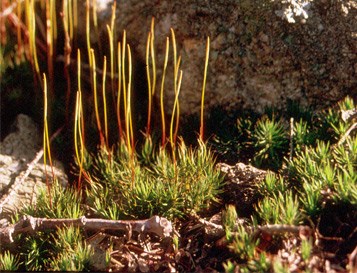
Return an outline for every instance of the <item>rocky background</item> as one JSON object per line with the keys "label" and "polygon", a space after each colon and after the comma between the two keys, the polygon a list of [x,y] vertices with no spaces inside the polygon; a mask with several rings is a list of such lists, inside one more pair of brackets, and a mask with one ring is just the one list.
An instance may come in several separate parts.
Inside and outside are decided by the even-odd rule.
{"label": "rocky background", "polygon": [[[170,26],[175,30],[179,53],[182,57],[183,79],[180,98],[182,113],[197,113],[199,109],[204,65],[206,37],[211,36],[211,47],[206,98],[206,107],[221,106],[229,110],[239,108],[251,109],[260,112],[267,106],[284,107],[287,100],[293,100],[305,106],[323,107],[342,98],[348,94],[353,97],[357,95],[356,77],[357,67],[357,5],[356,1],[338,0],[309,0],[305,1],[293,0],[217,0],[213,1],[203,0],[128,0],[117,2],[117,19],[116,24],[117,36],[121,40],[122,32],[126,28],[129,43],[135,51],[139,66],[145,66],[145,47],[152,17],[155,17],[157,64],[160,72],[162,68],[165,40],[170,34]],[[99,1],[102,37],[106,37],[106,23],[110,21],[112,1]],[[172,67],[168,71],[166,83],[167,104],[171,107],[173,100]],[[138,80],[145,80],[145,75],[135,75]]]}
{"label": "rocky background", "polygon": [[[47,178],[50,184],[52,182],[50,166],[45,167],[41,158],[43,153],[41,142],[42,138],[39,128],[32,119],[28,116],[21,114],[16,117],[11,127],[11,131],[0,144],[0,227],[6,226],[8,222],[15,213],[25,206],[35,205],[40,188],[45,188]],[[67,177],[62,163],[54,160],[54,174],[62,186],[66,186],[68,182]]]}

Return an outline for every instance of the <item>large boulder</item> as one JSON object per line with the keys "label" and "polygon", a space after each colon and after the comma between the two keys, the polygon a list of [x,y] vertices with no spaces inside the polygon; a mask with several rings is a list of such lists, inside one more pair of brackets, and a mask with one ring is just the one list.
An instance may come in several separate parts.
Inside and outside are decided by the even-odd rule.
{"label": "large boulder", "polygon": [[[165,39],[169,36],[171,27],[175,30],[179,53],[182,57],[183,80],[180,98],[182,114],[197,113],[200,108],[201,89],[203,76],[206,37],[211,36],[211,47],[206,100],[206,107],[221,106],[227,109],[246,108],[261,111],[268,106],[285,107],[287,100],[294,100],[304,105],[325,106],[342,98],[348,94],[352,96],[357,95],[356,79],[357,65],[357,47],[356,38],[357,24],[356,15],[357,5],[355,1],[343,0],[339,1],[317,0],[300,1],[284,0],[217,0],[213,1],[191,0],[129,0],[117,2],[117,17],[116,24],[117,36],[121,40],[122,31],[126,28],[128,41],[142,66],[144,66],[146,41],[152,17],[155,17],[156,27],[157,63],[161,74],[163,64]],[[97,1],[102,4],[100,12],[102,39],[107,35],[106,24],[110,21],[112,1]],[[174,100],[172,75],[174,70],[169,66],[166,84],[166,100],[169,113]],[[140,77],[136,75],[136,79],[145,79],[145,75]]]}

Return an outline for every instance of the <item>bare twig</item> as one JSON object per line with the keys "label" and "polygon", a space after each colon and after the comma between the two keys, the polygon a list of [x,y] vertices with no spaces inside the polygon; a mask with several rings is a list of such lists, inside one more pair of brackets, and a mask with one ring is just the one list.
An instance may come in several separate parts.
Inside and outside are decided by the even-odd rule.
{"label": "bare twig", "polygon": [[96,219],[91,219],[84,217],[85,216],[75,219],[57,219],[37,218],[30,216],[24,216],[20,221],[15,224],[2,228],[0,228],[0,242],[7,243],[13,243],[13,237],[19,234],[33,234],[39,231],[56,228],[70,226],[80,227],[89,230],[119,230],[126,231],[129,229],[139,233],[153,233],[161,237],[169,237],[172,231],[172,223],[165,218],[157,216],[154,216],[146,220],[118,220]]}
{"label": "bare twig", "polygon": [[292,161],[294,149],[294,118],[290,118],[290,145],[289,160]]}
{"label": "bare twig", "polygon": [[[273,235],[279,235],[288,233],[295,234],[299,235],[301,238],[305,238],[310,237],[313,233],[312,229],[309,226],[297,225],[272,224],[274,225],[267,225],[254,227],[252,231],[253,236],[257,235],[261,232],[267,233]],[[208,227],[216,229],[219,231],[223,232],[224,230],[224,226],[222,225],[213,223],[205,220],[201,218],[197,218],[200,223],[206,227]],[[235,234],[235,232],[232,233]]]}
{"label": "bare twig", "polygon": [[276,224],[272,225],[258,226],[255,232],[255,233],[259,232],[263,232],[268,233],[272,235],[277,234],[282,234],[289,233],[296,234],[303,238],[305,238],[310,237],[313,233],[310,227],[308,226],[285,225],[282,224]]}
{"label": "bare twig", "polygon": [[216,224],[212,222],[205,220],[201,218],[199,218],[198,221],[203,225],[207,227],[207,226],[211,228],[218,229],[216,230],[224,231],[224,227],[222,225]]}
{"label": "bare twig", "polygon": [[347,131],[339,141],[338,144],[339,145],[343,144],[352,131],[357,128],[357,122],[353,124]]}

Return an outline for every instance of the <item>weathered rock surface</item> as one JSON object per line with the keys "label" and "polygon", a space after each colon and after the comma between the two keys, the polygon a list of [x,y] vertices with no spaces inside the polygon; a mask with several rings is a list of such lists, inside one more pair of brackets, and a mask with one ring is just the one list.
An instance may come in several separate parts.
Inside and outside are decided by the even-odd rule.
{"label": "weathered rock surface", "polygon": [[233,166],[224,163],[220,163],[216,165],[225,175],[225,185],[224,200],[225,204],[234,204],[239,211],[240,215],[244,216],[250,214],[260,195],[258,188],[259,184],[263,181],[266,175],[266,171],[256,168],[250,165],[247,165],[243,163],[238,163]]}
{"label": "weathered rock surface", "polygon": [[[37,195],[40,188],[46,186],[46,180],[45,165],[36,157],[40,156],[42,137],[36,124],[27,115],[19,114],[16,119],[13,126],[13,132],[8,135],[0,145],[0,219],[4,222],[9,219],[11,214],[25,205],[35,204]],[[67,185],[67,177],[60,162],[54,161],[54,172],[61,185]],[[49,176],[51,176],[51,171],[49,166],[46,167]]]}
{"label": "weathered rock surface", "polygon": [[[357,2],[348,0],[334,1],[321,0],[307,1],[275,0],[271,1],[251,0],[236,1],[232,0],[203,1],[199,0],[128,0],[117,2],[117,20],[116,25],[117,37],[121,37],[123,29],[127,30],[128,42],[144,66],[146,41],[152,16],[156,18],[156,27],[157,63],[160,74],[163,64],[165,38],[170,35],[170,26],[175,30],[179,53],[182,57],[183,80],[180,97],[182,114],[198,112],[200,107],[200,94],[203,76],[206,37],[211,36],[211,49],[206,100],[206,106],[220,106],[230,109],[240,107],[261,111],[267,106],[284,107],[287,100],[294,100],[304,105],[322,106],[338,100],[347,95],[357,96],[357,15]],[[169,113],[173,102],[173,69],[169,66],[166,82],[166,100]],[[102,31],[102,38],[107,36],[106,23],[110,21],[111,9],[111,1],[103,1],[109,5],[100,12]]]}

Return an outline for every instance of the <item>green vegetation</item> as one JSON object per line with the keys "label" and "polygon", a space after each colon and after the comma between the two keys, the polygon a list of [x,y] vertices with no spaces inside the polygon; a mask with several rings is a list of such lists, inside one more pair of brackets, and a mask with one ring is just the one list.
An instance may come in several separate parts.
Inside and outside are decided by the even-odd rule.
{"label": "green vegetation", "polygon": [[17,270],[19,265],[18,258],[19,257],[15,256],[8,251],[6,251],[0,254],[0,270],[3,271],[15,271]]}
{"label": "green vegetation", "polygon": [[47,241],[51,238],[47,231],[46,233],[38,233],[37,236],[31,237],[27,237],[23,246],[22,254],[24,259],[22,263],[27,271],[41,271],[46,268],[49,261],[50,255],[50,246]]}
{"label": "green vegetation", "polygon": [[[197,149],[188,148],[182,141],[177,149],[176,162],[171,158],[169,153],[163,149],[157,151],[151,148],[153,154],[149,155],[145,152],[145,157],[155,158],[146,165],[139,162],[147,162],[137,154],[132,162],[124,144],[108,159],[108,153],[102,149],[93,161],[92,171],[87,172],[91,175],[91,182],[86,191],[88,203],[97,216],[113,219],[126,218],[147,218],[155,214],[162,215],[169,218],[182,217],[186,214],[199,212],[209,207],[209,203],[215,200],[221,190],[223,177],[215,170],[213,156],[202,142]],[[134,163],[134,172],[132,172],[132,163]],[[131,183],[134,175],[135,183]]]}
{"label": "green vegetation", "polygon": [[79,228],[70,227],[68,228],[63,228],[58,230],[54,237],[55,246],[53,253],[54,257],[51,262],[50,268],[56,271],[87,271],[89,268],[91,258],[93,255],[93,249],[84,242]]}
{"label": "green vegetation", "polygon": [[[155,38],[154,19],[152,22],[147,42],[147,55],[148,107],[146,132],[143,137],[143,144],[141,149],[137,147],[133,123],[132,96],[132,75],[133,67],[131,49],[127,43],[125,30],[118,44],[114,44],[114,26],[116,6],[114,2],[111,23],[107,28],[110,45],[109,57],[96,55],[96,45],[92,45],[90,35],[92,22],[96,28],[96,10],[87,3],[86,10],[86,48],[88,58],[82,56],[80,47],[75,53],[77,58],[76,98],[73,127],[74,157],[74,170],[77,180],[74,186],[64,189],[58,184],[53,172],[50,141],[51,121],[51,111],[56,94],[54,79],[54,50],[57,39],[57,27],[54,1],[44,3],[46,18],[52,25],[46,29],[46,66],[38,58],[39,48],[36,42],[37,26],[34,20],[37,10],[34,0],[16,4],[18,13],[12,16],[20,16],[32,23],[28,30],[30,38],[26,45],[29,50],[28,58],[43,89],[43,139],[44,163],[51,165],[46,174],[47,189],[40,192],[35,206],[26,207],[16,215],[17,220],[22,215],[50,218],[78,218],[85,215],[111,219],[142,219],[156,215],[165,216],[171,220],[180,219],[207,211],[212,203],[217,202],[223,186],[223,178],[215,167],[215,159],[213,154],[204,142],[204,99],[209,57],[209,37],[207,41],[206,59],[203,76],[200,127],[197,147],[186,146],[184,140],[177,135],[180,117],[179,98],[182,76],[180,68],[181,58],[177,56],[175,34],[171,29],[171,38],[166,39],[166,50],[163,73],[159,90],[161,121],[161,145],[155,146],[152,140],[151,120],[157,77],[156,73]],[[66,229],[59,229],[55,234],[45,231],[26,238],[26,243],[19,249],[21,259],[18,264],[7,251],[3,257],[7,264],[13,263],[13,268],[19,264],[21,269],[32,270],[48,270],[79,271],[91,269],[89,264],[93,251],[86,243],[81,230],[71,227]],[[77,0],[63,2],[63,17],[65,44],[65,78],[67,82],[66,107],[66,121],[68,124],[72,80],[68,72],[71,54],[70,48],[75,42]],[[83,102],[82,83],[83,78],[82,64],[85,60],[89,63],[91,87],[93,94],[92,110],[95,112],[96,130],[99,137],[99,145],[95,147],[87,146],[86,131],[93,130],[92,124],[85,121],[86,107]],[[171,44],[173,49],[174,81],[175,97],[170,124],[166,124],[164,104],[165,77]],[[113,121],[108,119],[109,110],[116,112],[117,140],[112,145]],[[110,81],[111,97],[107,89],[107,62]],[[97,79],[98,70],[97,64],[101,65],[101,81]],[[116,109],[109,109],[112,101]],[[44,66],[46,72],[40,74]]]}
{"label": "green vegetation", "polygon": [[51,186],[51,190],[50,194],[43,188],[40,190],[36,205],[34,206],[27,206],[23,209],[22,213],[26,215],[30,215],[34,217],[49,218],[76,218],[80,217],[84,215],[84,211],[81,207],[81,198],[79,193],[70,188],[63,189],[61,185],[59,185],[56,180],[55,183]]}
{"label": "green vegetation", "polygon": [[256,149],[256,153],[254,156],[254,161],[257,166],[261,166],[263,165],[277,169],[281,164],[281,160],[283,151],[286,150],[287,144],[288,142],[287,135],[281,122],[274,119],[265,118],[258,121],[254,130],[253,137],[252,135],[254,145]]}
{"label": "green vegetation", "polygon": [[[272,225],[279,230],[290,227],[296,227],[306,224],[313,227],[334,207],[338,208],[348,208],[350,215],[356,215],[356,191],[357,187],[356,178],[356,171],[357,161],[356,154],[357,136],[349,131],[355,121],[342,119],[341,115],[344,111],[356,109],[353,100],[348,97],[338,104],[339,109],[322,111],[312,118],[316,122],[306,121],[300,117],[299,122],[293,122],[293,133],[290,137],[291,145],[290,151],[272,156],[272,152],[269,148],[278,147],[282,140],[287,142],[289,138],[289,127],[283,127],[283,121],[272,119],[268,122],[264,119],[257,119],[252,122],[242,122],[240,118],[237,124],[240,131],[240,142],[236,145],[245,145],[246,149],[254,150],[258,147],[262,148],[259,153],[255,153],[253,163],[266,168],[270,168],[278,172],[268,171],[264,179],[258,186],[261,197],[252,213],[251,229],[247,229],[241,226],[232,233],[233,223],[238,221],[239,213],[230,211],[235,207],[228,207],[223,220],[230,249],[234,256],[223,265],[226,272],[268,272],[290,272],[288,263],[278,257],[266,256],[269,250],[261,252],[261,240],[267,240],[264,236],[257,237],[255,232],[257,225],[266,226]],[[314,251],[313,236],[296,238],[300,243],[295,245],[293,255],[300,255],[302,260],[301,269],[310,272],[309,262]],[[282,231],[281,235],[271,235],[266,243],[271,244],[294,237]],[[269,162],[264,163],[258,159],[268,158],[272,161],[281,165],[278,169]],[[260,141],[254,145],[250,143],[253,136],[259,136]],[[262,134],[263,129],[271,133],[279,131],[279,134]],[[280,135],[270,143],[273,135]],[[248,127],[253,133],[247,133]],[[347,213],[343,209],[340,213]],[[327,137],[325,132],[330,132]],[[308,115],[310,119],[314,115]],[[237,217],[235,221],[231,218]],[[268,128],[275,130],[266,130]]]}
{"label": "green vegetation", "polygon": [[[28,39],[23,40],[21,29],[18,25],[17,34],[1,48],[1,61],[6,61],[2,74],[6,75],[26,58],[31,64],[34,77],[43,92],[37,94],[43,101],[43,139],[44,161],[52,167],[50,136],[52,120],[60,118],[53,111],[56,104],[66,105],[62,122],[66,123],[71,142],[74,178],[69,187],[62,189],[50,168],[46,174],[47,188],[41,191],[34,207],[27,207],[12,217],[14,222],[24,215],[48,218],[78,218],[82,216],[110,219],[142,219],[157,215],[166,217],[181,228],[185,222],[212,214],[212,207],[226,206],[222,213],[222,225],[226,244],[217,266],[218,270],[229,272],[289,272],[289,265],[278,250],[290,245],[290,252],[301,259],[299,270],[309,272],[317,238],[301,232],[301,227],[313,229],[320,228],[321,222],[330,208],[347,207],[352,218],[357,214],[357,135],[350,131],[355,121],[343,119],[340,112],[356,109],[354,102],[349,96],[334,108],[319,112],[303,109],[292,103],[284,112],[268,109],[264,115],[241,112],[237,114],[211,111],[212,120],[204,123],[204,104],[210,42],[207,38],[206,57],[203,73],[201,108],[197,129],[198,135],[191,146],[178,134],[181,120],[179,98],[182,80],[181,57],[177,55],[175,33],[172,29],[166,40],[164,63],[158,64],[156,59],[154,19],[151,24],[147,39],[146,51],[147,99],[146,127],[140,133],[135,124],[136,116],[133,105],[133,55],[124,30],[116,45],[115,16],[116,5],[114,1],[111,20],[107,27],[109,54],[100,54],[101,46],[92,42],[90,34],[98,35],[96,8],[86,1],[86,42],[84,48],[76,48],[77,14],[77,0],[63,1],[62,14],[63,29],[58,30],[54,1],[42,1],[38,11],[34,0],[17,3],[17,9],[11,13],[27,22]],[[91,234],[73,226],[52,231],[45,230],[26,237],[21,234],[15,238],[14,247],[1,244],[0,270],[59,271],[88,271],[94,267],[90,262],[96,254],[93,247],[88,242]],[[217,158],[223,160],[245,161],[268,171],[264,180],[256,187],[259,197],[250,214],[251,218],[241,223],[239,205],[223,204],[225,191],[229,191],[224,182],[224,178],[216,165]],[[177,232],[165,246],[166,258],[176,264],[187,252],[188,246],[200,240],[189,234],[189,239],[180,237]],[[54,62],[58,31],[64,38],[65,79],[67,86],[56,86],[54,79]],[[175,99],[168,125],[164,100],[165,79],[171,54],[172,58]],[[113,268],[112,258],[118,251],[118,238],[116,233],[114,242],[105,242],[106,271]],[[35,18],[36,12],[42,12],[51,24],[45,31],[46,42],[41,43]],[[146,238],[138,238],[139,244],[147,255],[153,255]],[[17,51],[24,46],[26,53],[11,52],[9,45],[17,41]],[[153,111],[160,114],[159,128],[153,128]],[[210,123],[212,132],[219,127],[214,138],[205,138]],[[83,80],[86,76],[91,96],[86,96]],[[83,63],[88,63],[90,75],[84,75]],[[73,79],[69,72],[71,65],[78,71]],[[193,266],[182,267],[180,271],[193,271]],[[156,110],[153,102],[155,96],[160,101]],[[162,75],[157,74],[159,64],[162,65]],[[74,56],[76,60],[74,66],[70,58]],[[87,116],[93,114],[93,124]],[[194,224],[190,232],[197,228]],[[127,246],[120,249],[123,253]]]}
{"label": "green vegetation", "polygon": [[302,258],[306,263],[310,259],[312,252],[313,246],[311,240],[307,239],[301,241],[301,254]]}

